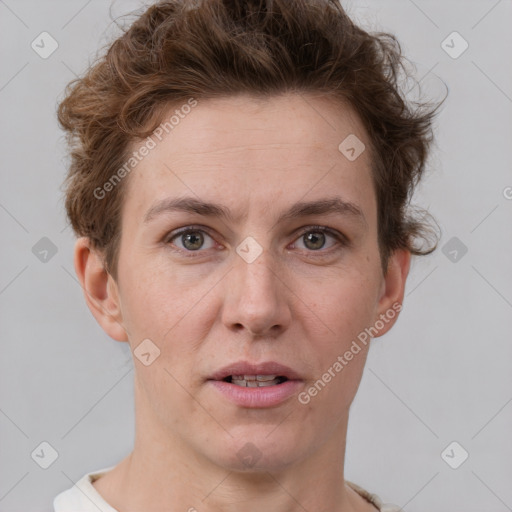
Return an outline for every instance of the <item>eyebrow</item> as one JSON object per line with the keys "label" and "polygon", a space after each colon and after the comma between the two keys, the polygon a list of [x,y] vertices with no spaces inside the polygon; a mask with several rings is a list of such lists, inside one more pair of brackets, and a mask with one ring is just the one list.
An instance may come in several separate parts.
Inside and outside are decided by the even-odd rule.
{"label": "eyebrow", "polygon": [[[312,201],[305,201],[296,203],[278,217],[276,223],[295,218],[317,215],[336,214],[354,218],[357,221],[368,227],[366,219],[360,207],[353,203],[344,200],[337,196],[335,197],[323,198]],[[165,213],[182,212],[197,214],[209,217],[217,217],[233,223],[234,217],[229,209],[222,205],[217,203],[202,201],[192,197],[183,197],[181,198],[167,198],[158,202],[147,211],[144,217],[144,223],[147,223],[157,216]]]}

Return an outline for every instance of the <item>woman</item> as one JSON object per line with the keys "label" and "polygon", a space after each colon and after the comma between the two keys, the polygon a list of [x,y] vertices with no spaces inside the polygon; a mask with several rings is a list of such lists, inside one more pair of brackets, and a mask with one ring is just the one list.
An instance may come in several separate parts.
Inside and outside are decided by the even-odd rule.
{"label": "woman", "polygon": [[371,35],[355,26],[336,1],[174,1],[153,4],[82,78],[71,83],[59,110],[59,120],[69,135],[72,155],[67,185],[67,212],[76,234],[75,267],[88,306],[102,328],[113,339],[131,344],[135,368],[136,439],[133,452],[115,466],[87,474],[72,488],[54,498],[55,512],[98,510],[116,512],[266,510],[279,511],[391,511],[399,509],[344,478],[343,469],[349,409],[359,386],[371,339],[387,332],[399,317],[411,255],[430,254],[437,244],[417,249],[413,239],[430,234],[429,226],[409,215],[406,204],[423,172],[431,137],[432,109],[412,109],[400,95],[396,80],[401,66],[400,49],[391,35]]}

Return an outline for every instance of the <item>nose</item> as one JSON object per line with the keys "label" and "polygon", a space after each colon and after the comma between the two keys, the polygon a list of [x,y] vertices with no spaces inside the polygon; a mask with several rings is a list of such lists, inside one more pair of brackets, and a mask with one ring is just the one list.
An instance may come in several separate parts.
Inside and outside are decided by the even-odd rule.
{"label": "nose", "polygon": [[251,335],[261,337],[274,337],[286,330],[290,324],[291,314],[289,302],[293,295],[290,289],[286,286],[284,273],[279,271],[279,267],[270,253],[265,250],[250,264],[241,258],[235,263],[235,267],[227,276],[222,318],[225,325],[232,331],[240,331],[247,330]]}

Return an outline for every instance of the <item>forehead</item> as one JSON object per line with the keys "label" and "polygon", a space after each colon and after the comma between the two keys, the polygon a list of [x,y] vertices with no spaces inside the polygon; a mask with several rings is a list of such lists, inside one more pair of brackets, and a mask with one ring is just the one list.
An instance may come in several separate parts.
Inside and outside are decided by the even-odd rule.
{"label": "forehead", "polygon": [[[242,95],[218,99],[200,100],[191,109],[174,105],[164,114],[162,123],[152,135],[152,148],[137,164],[130,176],[124,203],[129,210],[135,210],[140,219],[151,205],[170,196],[193,196],[204,200],[223,199],[223,203],[235,211],[250,204],[259,205],[259,213],[280,203],[309,199],[335,192],[350,201],[357,203],[372,216],[374,196],[370,170],[369,139],[357,115],[350,107],[322,97],[307,95],[292,94],[265,99]],[[141,144],[136,144],[133,149],[137,151]]]}

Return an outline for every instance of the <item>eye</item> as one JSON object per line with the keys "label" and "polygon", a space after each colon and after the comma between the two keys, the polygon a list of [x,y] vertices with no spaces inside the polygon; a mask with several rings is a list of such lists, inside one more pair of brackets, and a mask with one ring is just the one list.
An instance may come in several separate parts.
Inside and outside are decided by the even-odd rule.
{"label": "eye", "polygon": [[[214,244],[213,243],[208,247],[203,247],[205,240],[205,236],[213,241],[212,237],[205,231],[201,229],[188,227],[174,234],[168,238],[166,243],[171,243],[183,251],[192,252],[196,252],[202,248],[208,249],[213,248]],[[179,243],[177,244],[172,241],[177,240]]]}
{"label": "eye", "polygon": [[301,232],[301,236],[296,240],[302,241],[306,249],[310,251],[319,251],[325,248],[327,238],[334,239],[334,243],[330,245],[327,249],[337,245],[342,246],[346,246],[347,242],[345,238],[342,234],[323,226],[310,226]]}
{"label": "eye", "polygon": [[[215,246],[215,242],[211,236],[203,229],[193,226],[189,226],[179,231],[172,233],[166,238],[165,243],[170,245],[176,247],[177,252],[186,253],[192,257],[194,253],[203,252],[199,249],[213,249]],[[301,233],[294,245],[301,240],[307,252],[320,252],[319,256],[332,251],[324,250],[329,237],[333,241],[326,249],[338,246],[341,248],[349,245],[348,241],[344,235],[336,231],[324,226],[309,226],[301,231]],[[205,237],[211,241],[205,245]]]}

